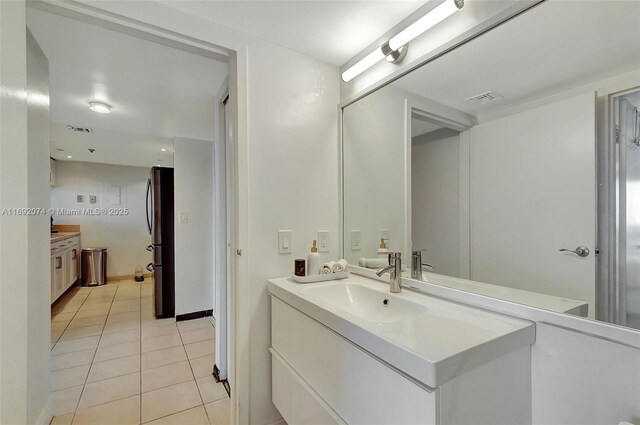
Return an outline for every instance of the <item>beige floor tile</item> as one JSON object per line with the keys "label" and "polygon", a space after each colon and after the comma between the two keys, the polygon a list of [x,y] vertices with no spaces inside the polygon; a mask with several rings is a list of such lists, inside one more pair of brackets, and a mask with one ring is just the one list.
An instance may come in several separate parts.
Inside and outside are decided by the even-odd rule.
{"label": "beige floor tile", "polygon": [[152,321],[145,322],[142,327],[148,327],[159,326],[171,323],[175,323],[175,319],[171,318],[168,318],[164,319],[156,319]]}
{"label": "beige floor tile", "polygon": [[206,377],[199,378],[196,380],[202,399],[205,404],[211,402],[229,397],[223,384],[216,382],[213,376],[208,376]]}
{"label": "beige floor tile", "polygon": [[111,312],[108,317],[108,322],[117,322],[131,320],[139,320],[140,318],[140,312],[138,311],[131,311],[133,312],[115,313]]}
{"label": "beige floor tile", "polygon": [[174,323],[158,326],[146,327],[142,329],[142,335],[144,339],[161,336],[170,335],[174,335],[178,336],[179,335],[177,327]]}
{"label": "beige floor tile", "polygon": [[129,356],[140,353],[140,345],[139,341],[132,341],[113,345],[100,346],[97,351],[94,362],[97,362],[109,360],[117,358]]}
{"label": "beige floor tile", "polygon": [[71,425],[74,415],[74,413],[70,413],[63,415],[55,416],[50,423],[50,425]]}
{"label": "beige floor tile", "polygon": [[213,367],[215,363],[215,355],[208,355],[202,357],[194,358],[189,360],[192,368],[193,373],[195,378],[199,378],[207,376],[211,376],[213,372]]}
{"label": "beige floor tile", "polygon": [[68,321],[60,321],[56,322],[51,322],[51,330],[52,332],[57,331],[64,331],[67,326],[69,326],[70,322]]}
{"label": "beige floor tile", "polygon": [[140,372],[120,376],[86,384],[79,404],[79,409],[86,408],[136,395],[140,393]]}
{"label": "beige floor tile", "polygon": [[226,398],[212,403],[205,404],[205,408],[207,412],[211,425],[230,425],[231,421],[231,406],[230,399]]}
{"label": "beige floor tile", "polygon": [[115,322],[109,322],[105,325],[103,333],[107,333],[120,332],[127,330],[136,329],[140,329],[140,321],[136,319],[130,320]]}
{"label": "beige floor tile", "polygon": [[103,334],[100,340],[99,346],[102,346],[118,344],[126,342],[136,341],[140,341],[140,330],[136,329],[125,330],[125,331]]}
{"label": "beige floor tile", "polygon": [[142,421],[147,422],[153,420],[191,408],[202,404],[195,381],[190,381],[149,392],[142,394]]}
{"label": "beige floor tile", "polygon": [[94,347],[89,349],[81,350],[63,354],[53,355],[51,357],[51,365],[52,371],[62,370],[68,368],[91,364],[95,351]]}
{"label": "beige floor tile", "polygon": [[80,338],[58,342],[55,346],[52,351],[53,354],[59,354],[88,349],[97,347],[100,336],[90,336],[88,337]]}
{"label": "beige floor tile", "polygon": [[143,393],[184,382],[189,381],[194,379],[189,362],[184,360],[183,362],[175,363],[151,369],[147,369],[142,372],[142,389]]}
{"label": "beige floor tile", "polygon": [[212,325],[208,327],[205,327],[187,331],[181,330],[180,333],[184,344],[202,341],[210,339],[214,339],[215,335],[215,331]]}
{"label": "beige floor tile", "polygon": [[63,334],[64,330],[60,330],[56,331],[52,330],[50,334],[50,340],[53,342],[57,342]]}
{"label": "beige floor tile", "polygon": [[78,404],[83,388],[82,386],[80,386],[51,392],[52,413],[55,417],[56,416],[74,412]]}
{"label": "beige floor tile", "polygon": [[141,306],[139,304],[127,303],[121,303],[117,304],[114,304],[109,312],[114,313],[134,312],[138,312],[141,310]]}
{"label": "beige floor tile", "polygon": [[74,319],[78,319],[94,317],[102,316],[106,319],[108,313],[108,309],[101,309],[99,310],[94,310],[80,311],[75,314]]}
{"label": "beige floor tile", "polygon": [[73,319],[69,324],[69,329],[88,326],[103,325],[106,320],[106,316],[93,316],[95,317],[79,318]]}
{"label": "beige floor tile", "polygon": [[203,328],[212,327],[212,322],[211,317],[206,317],[192,320],[178,322],[178,327],[181,332],[193,330]]}
{"label": "beige floor tile", "polygon": [[215,344],[213,339],[202,341],[184,345],[188,358],[190,359],[204,356],[214,354],[215,350]]}
{"label": "beige floor tile", "polygon": [[183,346],[177,346],[149,352],[142,354],[142,366],[143,370],[188,360]]}
{"label": "beige floor tile", "polygon": [[54,322],[68,322],[72,320],[75,314],[74,312],[66,312],[68,313],[64,313],[52,314],[52,318],[51,321]]}
{"label": "beige floor tile", "polygon": [[131,356],[122,357],[101,362],[96,362],[92,364],[88,377],[87,382],[93,382],[124,375],[139,372],[141,360],[140,355],[136,354]]}
{"label": "beige floor tile", "polygon": [[179,335],[166,335],[164,336],[160,336],[148,338],[142,340],[142,349],[143,353],[171,347],[176,346],[182,345],[182,341]]}
{"label": "beige floor tile", "polygon": [[199,406],[172,415],[166,416],[160,419],[146,423],[150,425],[209,425],[209,423],[206,412],[203,406]]}
{"label": "beige floor tile", "polygon": [[133,396],[87,408],[78,410],[73,421],[73,425],[132,425],[140,423],[140,395]]}
{"label": "beige floor tile", "polygon": [[51,390],[55,391],[73,387],[85,384],[86,378],[89,371],[90,364],[55,371],[51,373]]}
{"label": "beige floor tile", "polygon": [[93,300],[87,299],[78,311],[80,312],[93,311],[104,311],[108,312],[111,305],[111,300]]}
{"label": "beige floor tile", "polygon": [[79,338],[96,335],[100,335],[102,333],[103,325],[99,325],[87,326],[70,329],[65,330],[65,331],[60,338],[61,341]]}

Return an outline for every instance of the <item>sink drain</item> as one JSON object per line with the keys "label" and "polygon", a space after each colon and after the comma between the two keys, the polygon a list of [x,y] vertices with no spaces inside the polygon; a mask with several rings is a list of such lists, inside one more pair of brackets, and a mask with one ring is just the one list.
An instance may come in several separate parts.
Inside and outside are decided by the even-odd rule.
{"label": "sink drain", "polygon": [[388,306],[390,301],[388,300],[390,299],[384,299],[383,302],[383,306],[386,306],[384,307]]}

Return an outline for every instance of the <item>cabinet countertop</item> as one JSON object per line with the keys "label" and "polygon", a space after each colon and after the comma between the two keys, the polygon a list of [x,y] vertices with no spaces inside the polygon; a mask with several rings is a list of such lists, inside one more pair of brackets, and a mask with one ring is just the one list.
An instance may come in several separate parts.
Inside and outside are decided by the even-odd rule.
{"label": "cabinet countertop", "polygon": [[59,242],[66,239],[71,238],[75,236],[79,236],[81,232],[60,232],[56,233],[51,233],[51,243],[54,243]]}

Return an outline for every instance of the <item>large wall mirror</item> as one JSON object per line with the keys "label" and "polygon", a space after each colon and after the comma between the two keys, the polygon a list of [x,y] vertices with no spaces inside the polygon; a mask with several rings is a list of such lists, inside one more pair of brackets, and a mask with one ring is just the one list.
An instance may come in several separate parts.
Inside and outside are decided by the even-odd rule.
{"label": "large wall mirror", "polygon": [[343,108],[343,193],[344,253],[348,263],[373,270],[385,262],[385,250],[402,252],[405,276],[560,312],[592,318],[640,329],[640,25],[640,2],[581,1],[573,2],[548,0]]}

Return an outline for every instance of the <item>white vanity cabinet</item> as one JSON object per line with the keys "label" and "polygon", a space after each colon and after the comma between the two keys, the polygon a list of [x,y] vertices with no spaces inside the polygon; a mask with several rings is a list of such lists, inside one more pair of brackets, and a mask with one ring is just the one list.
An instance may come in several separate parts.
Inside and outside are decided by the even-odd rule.
{"label": "white vanity cabinet", "polygon": [[336,424],[390,425],[415,424],[427,425],[531,424],[530,345],[522,346],[458,375],[433,389],[341,335],[341,320],[328,319],[329,327],[296,307],[271,292],[272,364],[272,401],[289,425]]}
{"label": "white vanity cabinet", "polygon": [[55,302],[63,293],[79,279],[80,275],[80,236],[76,235],[68,238],[57,241],[51,242],[51,303]]}

